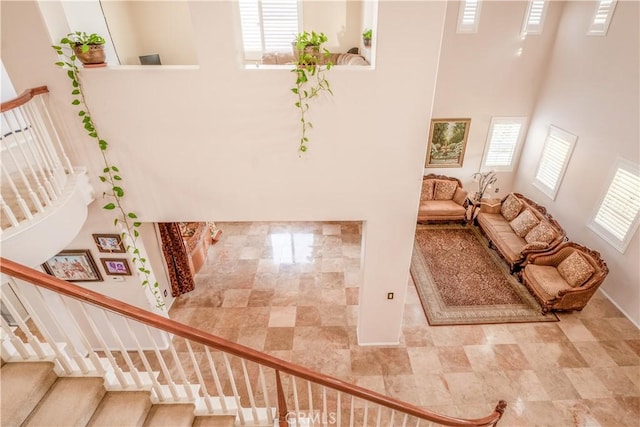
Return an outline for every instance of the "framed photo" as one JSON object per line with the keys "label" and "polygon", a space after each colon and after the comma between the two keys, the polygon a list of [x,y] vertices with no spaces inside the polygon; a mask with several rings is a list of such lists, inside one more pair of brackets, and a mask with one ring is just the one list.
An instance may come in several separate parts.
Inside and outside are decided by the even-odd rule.
{"label": "framed photo", "polygon": [[45,262],[42,266],[47,273],[55,277],[71,282],[79,282],[104,281],[91,255],[89,250],[64,250],[49,260]]}
{"label": "framed photo", "polygon": [[118,234],[92,234],[94,240],[100,252],[113,253],[125,253],[125,248],[121,238]]}
{"label": "framed photo", "polygon": [[101,258],[100,260],[102,264],[107,275],[131,275],[131,271],[128,264],[127,259],[113,259]]}
{"label": "framed photo", "polygon": [[430,127],[429,137],[425,167],[462,167],[464,156],[470,125],[471,118],[463,119],[432,119]]}

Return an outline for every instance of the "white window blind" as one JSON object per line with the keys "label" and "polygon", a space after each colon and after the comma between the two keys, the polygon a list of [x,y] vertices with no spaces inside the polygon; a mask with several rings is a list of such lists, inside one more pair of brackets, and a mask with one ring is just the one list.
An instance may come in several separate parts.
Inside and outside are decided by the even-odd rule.
{"label": "white window blind", "polygon": [[522,131],[526,123],[526,118],[522,117],[494,117],[491,122],[483,163],[484,167],[502,171],[511,171],[516,161],[517,154],[522,135]]}
{"label": "white window blind", "polygon": [[481,4],[481,0],[461,0],[459,6],[457,32],[460,33],[476,33],[478,29]]}
{"label": "white window blind", "polygon": [[615,174],[589,227],[623,253],[638,226],[640,214],[640,166],[627,161],[620,160],[617,165]]}
{"label": "white window blind", "polygon": [[617,0],[603,0],[599,1],[588,32],[589,35],[606,35],[610,24],[613,13],[617,4]]}
{"label": "white window blind", "polygon": [[299,13],[297,0],[239,0],[239,5],[245,60],[259,60],[265,52],[292,52],[292,43],[295,39],[296,34],[300,32]]}
{"label": "white window blind", "polygon": [[547,138],[545,143],[533,184],[554,201],[577,139],[576,136],[551,125]]}
{"label": "white window blind", "polygon": [[541,34],[546,13],[548,4],[548,0],[529,0],[523,23],[522,32],[523,35],[532,34]]}

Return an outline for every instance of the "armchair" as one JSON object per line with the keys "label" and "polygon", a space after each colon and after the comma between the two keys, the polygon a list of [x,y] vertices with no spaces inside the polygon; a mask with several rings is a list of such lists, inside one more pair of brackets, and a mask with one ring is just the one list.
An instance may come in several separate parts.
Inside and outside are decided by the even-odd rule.
{"label": "armchair", "polygon": [[541,304],[543,313],[553,310],[582,310],[607,276],[609,270],[599,253],[574,242],[566,242],[559,245],[549,252],[532,254],[528,256],[523,269],[520,273],[521,281]]}

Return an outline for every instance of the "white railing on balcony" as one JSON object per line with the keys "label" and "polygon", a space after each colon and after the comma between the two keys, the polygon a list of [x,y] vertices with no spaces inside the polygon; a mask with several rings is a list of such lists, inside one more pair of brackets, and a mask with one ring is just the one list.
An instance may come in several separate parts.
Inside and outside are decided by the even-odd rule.
{"label": "white railing on balcony", "polygon": [[[469,420],[444,416],[279,359],[58,279],[0,257],[0,269],[4,275],[1,296],[8,315],[1,318],[3,361],[52,360],[59,376],[104,376],[107,388],[113,390],[149,390],[154,403],[195,403],[197,415],[234,415],[238,425],[285,426],[317,425],[358,426],[415,426],[436,424],[455,426],[485,426],[496,425],[507,403],[500,401],[494,411],[484,418]],[[16,299],[22,302],[29,317],[26,321],[16,304]],[[16,324],[11,326],[5,317],[12,317]]]}
{"label": "white railing on balcony", "polygon": [[42,86],[25,91],[19,97],[1,104],[0,166],[1,170],[1,181],[0,208],[2,212],[2,222],[0,226],[2,230],[12,227],[18,227],[21,222],[32,219],[36,214],[43,212],[62,195],[67,181],[67,177],[73,170],[70,162],[64,150],[60,136],[55,126],[45,98],[48,92],[47,86]]}

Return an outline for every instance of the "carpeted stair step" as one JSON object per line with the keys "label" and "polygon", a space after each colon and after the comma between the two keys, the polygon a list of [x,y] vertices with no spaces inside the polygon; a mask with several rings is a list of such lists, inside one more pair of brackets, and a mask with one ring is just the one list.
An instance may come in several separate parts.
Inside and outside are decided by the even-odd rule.
{"label": "carpeted stair step", "polygon": [[106,393],[102,378],[93,377],[75,378],[59,378],[50,389],[48,393],[26,421],[24,426],[82,426],[86,425]]}
{"label": "carpeted stair step", "polygon": [[149,391],[119,391],[115,392],[107,392],[87,425],[94,427],[133,426],[142,426],[152,405]]}
{"label": "carpeted stair step", "polygon": [[2,380],[2,395],[0,411],[0,426],[20,426],[58,378],[53,369],[53,363],[47,362],[35,362],[33,363],[8,363],[3,365],[0,372]]}
{"label": "carpeted stair step", "polygon": [[234,427],[235,423],[236,417],[232,415],[220,415],[218,416],[196,416],[193,422],[192,427]]}
{"label": "carpeted stair step", "polygon": [[192,404],[161,404],[152,406],[143,425],[146,427],[159,427],[163,426],[170,427],[184,427],[191,426],[194,420],[194,414],[195,406]]}

